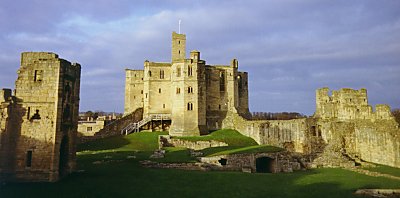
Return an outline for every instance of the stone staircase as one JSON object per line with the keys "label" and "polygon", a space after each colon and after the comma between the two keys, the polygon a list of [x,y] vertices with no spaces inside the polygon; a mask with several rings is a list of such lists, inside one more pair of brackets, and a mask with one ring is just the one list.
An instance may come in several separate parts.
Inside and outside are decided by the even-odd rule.
{"label": "stone staircase", "polygon": [[139,132],[141,127],[152,121],[157,120],[171,120],[171,115],[169,114],[152,114],[144,118],[138,122],[134,122],[129,124],[124,128],[121,130],[121,134],[126,135],[127,135],[133,132]]}

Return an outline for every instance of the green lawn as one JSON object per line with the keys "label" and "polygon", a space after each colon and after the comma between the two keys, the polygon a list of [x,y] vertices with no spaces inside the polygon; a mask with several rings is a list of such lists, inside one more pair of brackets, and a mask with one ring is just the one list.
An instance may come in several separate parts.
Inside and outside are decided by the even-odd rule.
{"label": "green lawn", "polygon": [[[139,164],[140,160],[148,159],[153,150],[157,148],[157,135],[166,133],[151,132],[131,134],[127,136],[111,138],[80,146],[77,161],[79,171],[56,183],[38,183],[6,184],[0,185],[0,198],[17,197],[92,197],[100,198],[105,197],[185,197],[227,197],[231,198],[240,197],[322,197],[326,198],[335,197],[353,197],[352,193],[359,188],[400,188],[399,180],[393,180],[380,177],[372,177],[341,169],[317,169],[306,171],[300,171],[292,173],[272,174],[253,174],[237,172],[213,172],[189,171],[166,169],[152,169],[142,168]],[[181,159],[185,149],[175,148],[167,148],[167,154],[174,154],[177,159]]]}

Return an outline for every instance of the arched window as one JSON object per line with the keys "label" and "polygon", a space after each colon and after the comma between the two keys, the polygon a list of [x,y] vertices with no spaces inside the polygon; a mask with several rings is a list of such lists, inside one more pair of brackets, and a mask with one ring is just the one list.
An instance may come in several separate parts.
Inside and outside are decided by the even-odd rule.
{"label": "arched window", "polygon": [[148,71],[148,77],[151,77],[151,71]]}
{"label": "arched window", "polygon": [[180,94],[180,88],[178,88],[180,87],[176,88],[176,94]]}
{"label": "arched window", "polygon": [[160,79],[164,79],[164,70],[160,70]]}
{"label": "arched window", "polygon": [[188,88],[188,93],[193,93],[193,89],[190,85]]}
{"label": "arched window", "polygon": [[161,93],[161,88],[159,88],[159,93]]}
{"label": "arched window", "polygon": [[243,87],[243,84],[241,76],[240,75],[237,77],[238,81],[238,87],[240,91]]}
{"label": "arched window", "polygon": [[192,111],[193,109],[193,103],[188,103],[187,105],[187,109],[188,111]]}
{"label": "arched window", "polygon": [[224,72],[221,71],[220,74],[220,91],[225,91],[225,77]]}
{"label": "arched window", "polygon": [[179,66],[178,65],[176,73],[177,71],[176,76],[177,77],[181,77],[181,67]]}
{"label": "arched window", "polygon": [[188,68],[188,76],[192,76],[193,75],[192,70],[193,70],[192,66],[189,65]]}

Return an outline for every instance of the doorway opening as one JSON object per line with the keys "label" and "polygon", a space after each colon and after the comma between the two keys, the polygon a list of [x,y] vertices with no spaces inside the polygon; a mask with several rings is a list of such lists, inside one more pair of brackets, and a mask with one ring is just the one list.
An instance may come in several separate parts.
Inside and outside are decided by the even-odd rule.
{"label": "doorway opening", "polygon": [[275,169],[274,164],[274,159],[267,157],[261,157],[256,159],[256,172],[263,173],[272,173],[276,172],[273,170]]}

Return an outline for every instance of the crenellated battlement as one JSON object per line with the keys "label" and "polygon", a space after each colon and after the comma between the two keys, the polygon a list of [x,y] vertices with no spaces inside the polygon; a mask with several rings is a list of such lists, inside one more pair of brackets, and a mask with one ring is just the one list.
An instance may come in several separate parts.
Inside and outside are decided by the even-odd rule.
{"label": "crenellated battlement", "polygon": [[316,111],[314,115],[315,117],[325,119],[335,119],[344,120],[361,119],[376,120],[382,119],[389,120],[394,119],[390,112],[390,107],[387,105],[376,105],[376,112],[373,113],[372,106],[368,104],[367,90],[363,88],[359,90],[355,90],[348,88],[343,88],[339,90],[333,90],[331,94],[329,88],[326,87],[316,90]]}

